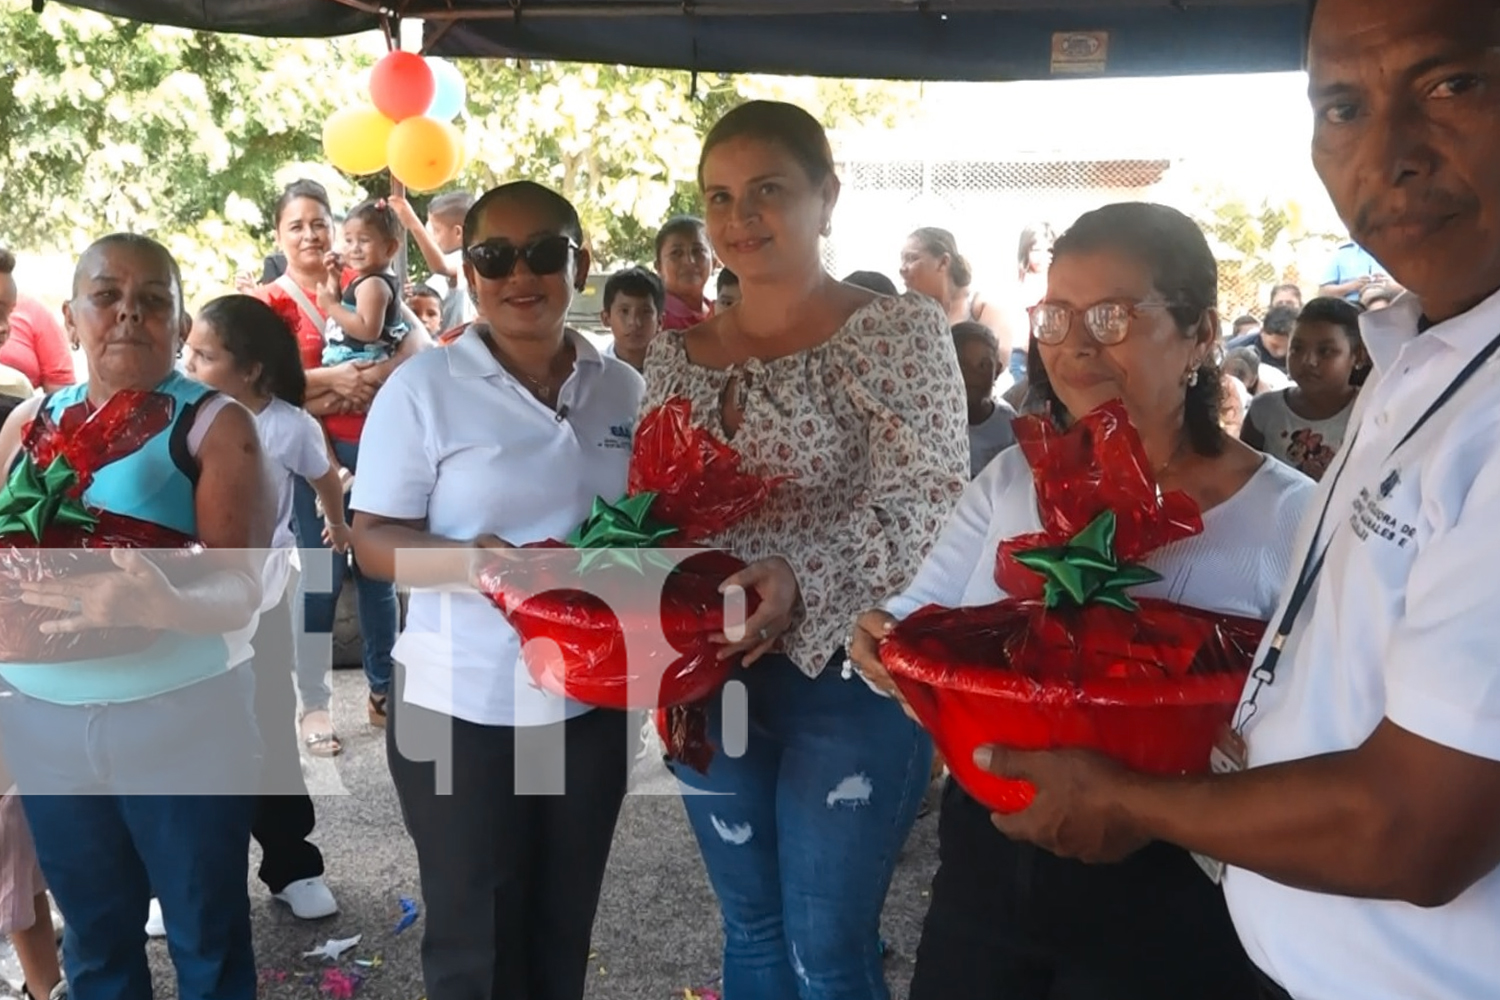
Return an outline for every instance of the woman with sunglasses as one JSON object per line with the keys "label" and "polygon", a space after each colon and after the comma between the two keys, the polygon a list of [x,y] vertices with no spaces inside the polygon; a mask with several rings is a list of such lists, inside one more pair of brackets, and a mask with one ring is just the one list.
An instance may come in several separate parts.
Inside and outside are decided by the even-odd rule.
{"label": "woman with sunglasses", "polygon": [[524,180],[493,188],[474,204],[463,223],[464,266],[479,318],[445,349],[421,354],[395,373],[371,407],[367,432],[382,445],[367,453],[353,496],[355,551],[369,574],[413,586],[408,619],[394,651],[399,668],[387,736],[388,761],[408,830],[415,843],[425,904],[423,971],[428,1000],[468,1000],[475,997],[581,1000],[592,925],[631,757],[629,715],[587,707],[538,689],[521,660],[519,636],[489,601],[467,585],[475,552],[564,537],[588,516],[595,496],[618,497],[626,485],[632,431],[643,392],[641,377],[625,363],[601,356],[589,340],[564,326],[573,295],[585,285],[590,262],[576,211],[566,198]]}
{"label": "woman with sunglasses", "polygon": [[[1173,208],[1126,202],[1087,213],[1055,242],[1045,298],[1030,310],[1034,355],[1028,374],[1052,418],[1061,426],[1111,400],[1122,401],[1142,439],[1152,472],[1163,490],[1184,490],[1203,509],[1203,533],[1157,550],[1145,562],[1163,578],[1131,591],[1221,613],[1270,619],[1289,568],[1293,538],[1312,489],[1310,481],[1223,433],[1219,420],[1220,377],[1215,360],[1217,269],[1211,250],[1197,225]],[[944,793],[939,829],[940,859],[916,962],[911,1000],[945,1000],[956,995],[982,1000],[1163,1000],[1167,998],[1252,999],[1257,989],[1218,888],[1184,850],[1160,842],[1150,845],[1118,865],[1089,866],[1004,837],[991,823],[987,810],[950,779]],[[860,618],[852,656],[865,678],[899,698],[880,662],[877,643],[895,621],[929,602],[949,607],[986,604],[1005,598],[992,578],[997,546],[1003,540],[1041,529],[1032,474],[1019,447],[1001,453],[971,485],[910,588]]]}

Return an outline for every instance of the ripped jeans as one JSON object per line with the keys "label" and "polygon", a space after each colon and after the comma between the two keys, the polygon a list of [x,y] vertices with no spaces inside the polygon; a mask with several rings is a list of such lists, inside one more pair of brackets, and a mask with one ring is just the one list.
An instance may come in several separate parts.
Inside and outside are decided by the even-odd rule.
{"label": "ripped jeans", "polygon": [[[880,955],[880,916],[898,854],[910,832],[930,776],[932,742],[892,701],[874,694],[860,679],[843,680],[841,650],[816,679],[809,679],[788,658],[772,654],[734,677],[747,695],[712,698],[710,733],[717,750],[706,777],[678,764],[673,769],[684,787],[684,804],[721,907],[726,941],[723,976],[725,1000],[889,1000]],[[748,706],[748,721],[730,719],[731,751],[739,730],[744,752],[734,758],[724,752],[724,704]]]}

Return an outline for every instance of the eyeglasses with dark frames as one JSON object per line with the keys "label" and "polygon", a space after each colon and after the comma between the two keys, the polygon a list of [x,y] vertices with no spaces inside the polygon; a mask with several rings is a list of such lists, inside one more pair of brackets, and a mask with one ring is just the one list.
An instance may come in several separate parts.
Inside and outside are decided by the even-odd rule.
{"label": "eyeglasses with dark frames", "polygon": [[549,276],[562,271],[567,265],[570,255],[580,249],[579,244],[567,235],[555,235],[538,238],[518,247],[506,239],[494,238],[471,245],[465,249],[464,256],[480,277],[489,280],[499,280],[509,277],[514,271],[518,262],[524,262],[531,273],[537,276]]}

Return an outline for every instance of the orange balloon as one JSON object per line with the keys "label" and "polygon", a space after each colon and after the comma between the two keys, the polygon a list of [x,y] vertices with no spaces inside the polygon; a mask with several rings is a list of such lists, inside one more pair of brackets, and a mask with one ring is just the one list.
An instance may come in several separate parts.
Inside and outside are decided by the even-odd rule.
{"label": "orange balloon", "polygon": [[464,136],[457,126],[449,122],[438,121],[449,133],[458,155],[452,174],[448,177],[446,183],[456,180],[468,165],[469,159]]}
{"label": "orange balloon", "polygon": [[326,120],[323,131],[323,144],[325,153],[330,163],[343,172],[356,176],[378,173],[387,167],[387,152],[390,135],[396,124],[376,109],[367,105],[356,105],[338,110]]}
{"label": "orange balloon", "polygon": [[444,123],[423,116],[406,119],[396,124],[390,134],[387,145],[387,158],[392,176],[414,192],[432,191],[444,185],[455,175],[460,158],[461,142],[457,140],[457,130]]}

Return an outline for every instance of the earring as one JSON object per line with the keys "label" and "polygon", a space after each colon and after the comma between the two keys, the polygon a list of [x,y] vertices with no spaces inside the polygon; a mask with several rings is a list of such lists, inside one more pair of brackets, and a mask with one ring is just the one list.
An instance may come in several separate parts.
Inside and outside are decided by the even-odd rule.
{"label": "earring", "polygon": [[1193,387],[1197,385],[1199,381],[1199,369],[1195,368],[1187,375],[1186,383],[1188,387]]}
{"label": "earring", "polygon": [[831,235],[831,221],[825,221],[820,230],[820,235],[825,238],[830,237]]}

